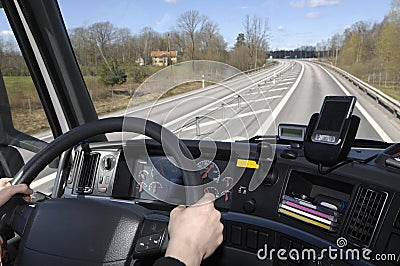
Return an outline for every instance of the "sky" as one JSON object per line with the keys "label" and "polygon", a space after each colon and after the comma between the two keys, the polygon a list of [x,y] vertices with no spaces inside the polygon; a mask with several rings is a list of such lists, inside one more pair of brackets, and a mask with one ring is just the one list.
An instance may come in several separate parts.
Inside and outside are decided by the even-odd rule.
{"label": "sky", "polygon": [[[93,23],[108,21],[119,27],[129,28],[134,33],[139,32],[141,28],[148,26],[161,33],[169,31],[176,26],[176,19],[179,15],[188,10],[196,10],[218,24],[220,32],[230,47],[234,45],[238,33],[243,32],[243,20],[246,15],[255,15],[261,18],[268,18],[270,31],[269,45],[271,50],[284,49],[293,49],[305,45],[314,45],[319,41],[327,39],[336,33],[340,33],[357,21],[381,22],[390,9],[390,0],[231,0],[227,1],[217,0],[59,0],[61,10],[68,29],[84,26],[88,26]],[[9,28],[3,14],[0,15],[0,35],[6,36],[9,32]]]}

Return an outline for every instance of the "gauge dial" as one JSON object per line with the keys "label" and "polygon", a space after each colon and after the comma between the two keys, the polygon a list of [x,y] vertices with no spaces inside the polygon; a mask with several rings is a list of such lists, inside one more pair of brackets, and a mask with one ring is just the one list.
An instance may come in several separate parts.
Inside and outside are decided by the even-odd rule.
{"label": "gauge dial", "polygon": [[143,191],[147,186],[145,182],[139,182],[136,186],[136,188],[139,193],[143,192]]}
{"label": "gauge dial", "polygon": [[231,191],[227,190],[225,192],[224,190],[221,194],[221,198],[222,197],[224,202],[226,202],[230,200],[231,198]]}
{"label": "gauge dial", "polygon": [[222,180],[223,184],[224,182],[225,188],[231,188],[231,187],[233,184],[233,178],[228,176],[226,178],[225,176]]}
{"label": "gauge dial", "polygon": [[215,195],[215,198],[218,198],[219,194],[219,192],[217,188],[213,187],[208,187],[204,189],[204,193],[211,193]]}
{"label": "gauge dial", "polygon": [[141,181],[142,180],[146,180],[150,175],[148,171],[146,170],[141,170],[138,174],[138,175]]}
{"label": "gauge dial", "polygon": [[202,180],[205,181],[212,180],[218,182],[220,177],[220,172],[219,168],[216,163],[213,162],[208,160],[203,160],[196,164],[200,170],[200,175]]}
{"label": "gauge dial", "polygon": [[151,182],[148,187],[150,192],[153,194],[156,194],[157,192],[158,191],[164,187],[161,185],[162,184],[156,181],[153,182]]}

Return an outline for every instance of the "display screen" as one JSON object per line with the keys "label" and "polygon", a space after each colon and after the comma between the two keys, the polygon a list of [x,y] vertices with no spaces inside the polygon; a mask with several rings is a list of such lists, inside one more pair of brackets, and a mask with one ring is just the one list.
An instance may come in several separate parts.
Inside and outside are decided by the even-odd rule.
{"label": "display screen", "polygon": [[350,101],[329,101],[329,100],[325,102],[320,118],[318,125],[316,129],[319,130],[334,132],[341,132],[342,128],[344,122],[347,117],[351,103]]}
{"label": "display screen", "polygon": [[281,129],[281,138],[289,138],[294,139],[292,138],[301,139],[303,138],[303,129],[295,128],[285,128],[285,127]]}

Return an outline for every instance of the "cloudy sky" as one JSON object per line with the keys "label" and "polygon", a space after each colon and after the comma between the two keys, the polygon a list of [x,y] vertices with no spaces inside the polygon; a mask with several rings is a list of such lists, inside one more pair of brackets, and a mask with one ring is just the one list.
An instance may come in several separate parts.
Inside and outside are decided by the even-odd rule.
{"label": "cloudy sky", "polygon": [[[60,0],[60,6],[68,28],[72,28],[80,26],[87,26],[95,22],[109,21],[117,26],[128,28],[135,32],[148,25],[159,32],[166,32],[176,25],[176,18],[186,10],[197,10],[219,24],[220,31],[230,46],[234,44],[237,34],[243,30],[243,19],[247,14],[254,15],[264,18],[268,18],[270,29],[270,49],[291,49],[306,45],[314,45],[320,40],[329,38],[336,33],[342,33],[345,28],[358,21],[381,22],[390,7],[390,0],[291,0],[287,1],[277,0],[232,0],[226,1],[216,0],[94,0]],[[0,20],[0,35],[9,35],[9,29],[3,14]]]}

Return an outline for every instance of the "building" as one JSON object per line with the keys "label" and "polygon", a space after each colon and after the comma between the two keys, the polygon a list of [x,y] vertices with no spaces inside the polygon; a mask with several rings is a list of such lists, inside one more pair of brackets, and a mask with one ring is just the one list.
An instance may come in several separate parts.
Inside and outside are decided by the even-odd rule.
{"label": "building", "polygon": [[178,56],[178,52],[176,51],[161,51],[157,50],[159,51],[152,51],[151,54],[152,61],[152,65],[157,66],[166,66],[176,64],[178,59],[177,56]]}
{"label": "building", "polygon": [[139,57],[136,61],[135,59],[135,63],[139,66],[144,66],[145,64],[145,62],[143,58],[141,57]]}

